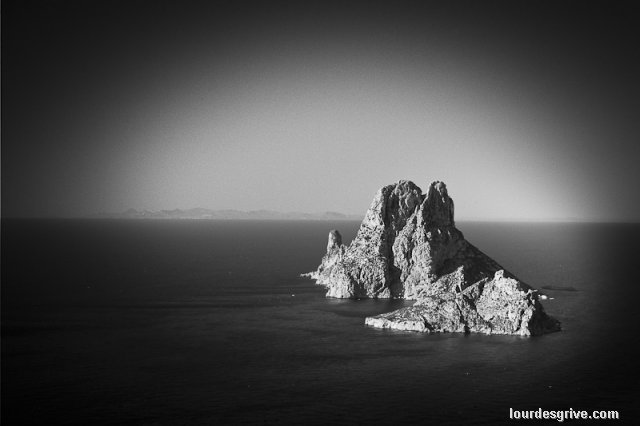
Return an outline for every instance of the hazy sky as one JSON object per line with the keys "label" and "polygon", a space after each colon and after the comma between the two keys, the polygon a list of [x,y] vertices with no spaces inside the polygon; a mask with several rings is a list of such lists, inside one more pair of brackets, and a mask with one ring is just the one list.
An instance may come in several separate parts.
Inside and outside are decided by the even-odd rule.
{"label": "hazy sky", "polygon": [[60,1],[2,1],[2,216],[73,216],[109,211],[203,207],[215,209],[364,212],[378,187],[407,178],[425,189],[432,180],[445,180],[455,201],[457,218],[516,219],[640,220],[640,28],[640,13],[622,2],[513,1],[505,2],[316,2]]}

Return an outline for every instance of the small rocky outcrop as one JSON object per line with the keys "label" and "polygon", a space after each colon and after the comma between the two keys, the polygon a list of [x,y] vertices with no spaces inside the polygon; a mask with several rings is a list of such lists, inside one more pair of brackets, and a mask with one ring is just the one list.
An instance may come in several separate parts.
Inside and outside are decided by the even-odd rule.
{"label": "small rocky outcrop", "polygon": [[373,317],[366,318],[365,323],[375,327],[426,332],[475,332],[502,334],[533,335],[560,330],[560,323],[547,315],[539,301],[538,292],[521,281],[464,239],[463,235],[454,225],[454,204],[443,182],[432,182],[426,194],[411,181],[400,181],[395,184],[383,187],[376,194],[353,241],[347,246],[343,245],[340,233],[336,230],[330,231],[326,253],[317,271],[305,275],[328,288],[327,297],[344,298],[402,298],[416,301],[413,306]]}

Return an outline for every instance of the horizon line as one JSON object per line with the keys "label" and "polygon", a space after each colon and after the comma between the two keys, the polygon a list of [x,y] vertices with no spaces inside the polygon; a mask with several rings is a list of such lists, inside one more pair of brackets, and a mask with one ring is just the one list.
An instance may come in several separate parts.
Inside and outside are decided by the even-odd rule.
{"label": "horizon line", "polygon": [[[285,218],[279,217],[274,218],[264,217],[233,218],[217,217],[145,217],[107,216],[100,214],[79,215],[31,216],[10,216],[0,215],[0,220],[87,220],[142,221],[254,221],[302,221],[329,222],[333,221],[354,222],[361,222],[364,218],[364,214],[352,214],[337,212],[322,212],[318,213],[296,212],[283,212],[271,210],[254,210],[248,211],[234,210],[242,213],[269,212],[274,213],[307,215],[312,217]],[[455,223],[468,223],[472,222],[489,223],[558,223],[613,224],[640,224],[640,220],[602,219],[576,218],[553,218],[549,219],[533,218],[488,218],[464,217],[455,220]],[[344,218],[338,217],[332,218],[318,217],[324,213],[332,213],[344,216]],[[224,209],[228,211],[234,209]]]}

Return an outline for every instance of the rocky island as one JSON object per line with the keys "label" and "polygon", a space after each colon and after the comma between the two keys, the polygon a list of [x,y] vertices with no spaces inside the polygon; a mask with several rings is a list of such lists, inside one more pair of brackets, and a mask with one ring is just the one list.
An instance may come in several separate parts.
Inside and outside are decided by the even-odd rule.
{"label": "rocky island", "polygon": [[305,275],[328,288],[327,297],[344,298],[400,298],[415,301],[415,305],[365,319],[365,324],[375,327],[425,332],[477,332],[491,334],[536,335],[560,330],[560,323],[546,314],[540,302],[538,291],[524,283],[467,241],[455,226],[453,201],[448,195],[446,185],[441,181],[432,182],[425,196],[419,187],[410,181],[401,181],[380,189],[376,194],[353,241],[347,246],[343,245],[340,233],[336,230],[330,230],[326,254],[317,270]]}

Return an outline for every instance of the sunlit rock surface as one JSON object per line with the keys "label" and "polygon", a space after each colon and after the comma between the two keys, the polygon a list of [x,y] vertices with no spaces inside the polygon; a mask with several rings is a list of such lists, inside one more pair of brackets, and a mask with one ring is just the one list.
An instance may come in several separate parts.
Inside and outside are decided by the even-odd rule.
{"label": "sunlit rock surface", "polygon": [[316,271],[305,275],[328,288],[327,297],[344,298],[402,298],[417,301],[413,306],[365,319],[365,323],[373,327],[426,332],[475,332],[503,334],[533,335],[560,330],[560,324],[544,312],[537,291],[519,280],[493,260],[465,240],[463,235],[454,225],[454,204],[443,182],[432,182],[426,194],[410,180],[382,187],[376,194],[354,239],[348,247],[343,245],[340,233],[336,230],[330,231],[326,253]]}

